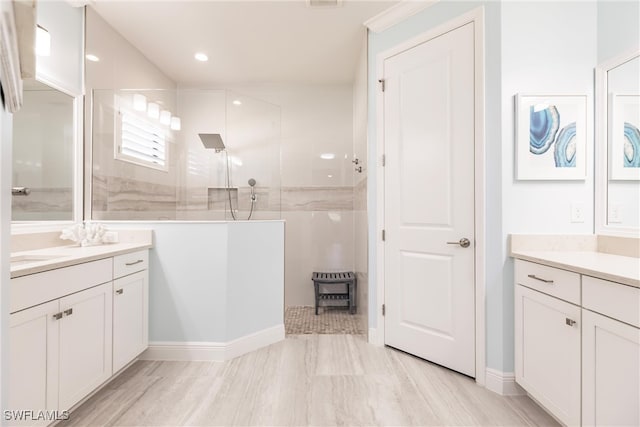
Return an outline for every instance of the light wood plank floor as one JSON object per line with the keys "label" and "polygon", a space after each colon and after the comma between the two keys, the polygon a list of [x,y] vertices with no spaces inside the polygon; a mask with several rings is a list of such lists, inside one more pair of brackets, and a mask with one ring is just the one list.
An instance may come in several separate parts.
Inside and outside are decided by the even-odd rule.
{"label": "light wood plank floor", "polygon": [[325,426],[499,426],[550,426],[558,424],[527,397],[501,397],[476,385],[472,379],[392,349],[375,347],[368,344],[362,335],[299,335],[289,337],[284,341],[224,363],[206,362],[172,362],[138,361],[71,414],[71,418],[58,426]]}

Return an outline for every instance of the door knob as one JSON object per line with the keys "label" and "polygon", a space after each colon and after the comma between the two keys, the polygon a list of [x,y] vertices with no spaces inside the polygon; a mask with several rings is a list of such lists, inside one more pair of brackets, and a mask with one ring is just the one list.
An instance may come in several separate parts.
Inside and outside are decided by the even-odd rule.
{"label": "door knob", "polygon": [[458,245],[464,248],[465,248],[469,247],[471,243],[469,239],[467,238],[461,238],[459,241],[455,242],[447,242],[447,244],[452,245]]}

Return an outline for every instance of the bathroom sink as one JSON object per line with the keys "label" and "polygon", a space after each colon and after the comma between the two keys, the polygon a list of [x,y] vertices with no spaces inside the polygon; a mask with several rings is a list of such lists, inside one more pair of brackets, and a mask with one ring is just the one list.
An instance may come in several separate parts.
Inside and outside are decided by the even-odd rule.
{"label": "bathroom sink", "polygon": [[38,262],[47,261],[54,259],[63,257],[63,255],[17,255],[19,256],[14,256],[10,258],[10,263],[11,267]]}

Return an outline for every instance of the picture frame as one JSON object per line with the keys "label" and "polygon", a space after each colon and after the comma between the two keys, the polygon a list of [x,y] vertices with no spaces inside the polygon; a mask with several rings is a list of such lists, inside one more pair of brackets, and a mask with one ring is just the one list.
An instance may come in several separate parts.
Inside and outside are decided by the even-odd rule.
{"label": "picture frame", "polygon": [[610,93],[608,99],[609,112],[608,123],[608,167],[610,180],[640,180],[640,95],[630,94],[620,94]]}
{"label": "picture frame", "polygon": [[515,99],[516,113],[516,180],[585,180],[587,175],[587,95],[539,95],[517,94]]}

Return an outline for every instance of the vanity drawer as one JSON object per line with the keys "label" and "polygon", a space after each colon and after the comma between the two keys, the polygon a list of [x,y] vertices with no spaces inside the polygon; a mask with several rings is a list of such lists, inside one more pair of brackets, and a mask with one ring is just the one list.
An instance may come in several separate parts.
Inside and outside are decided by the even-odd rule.
{"label": "vanity drawer", "polygon": [[112,263],[111,258],[105,259],[47,271],[15,278],[10,280],[10,314],[21,310],[102,284],[112,281]]}
{"label": "vanity drawer", "polygon": [[148,269],[148,249],[117,256],[113,257],[113,265],[114,279],[121,277],[140,271]]}
{"label": "vanity drawer", "polygon": [[587,309],[640,328],[640,288],[625,285],[600,279],[587,276],[583,276],[582,283],[582,306]]}
{"label": "vanity drawer", "polygon": [[515,260],[515,277],[516,283],[572,303],[580,305],[580,274],[521,260]]}

